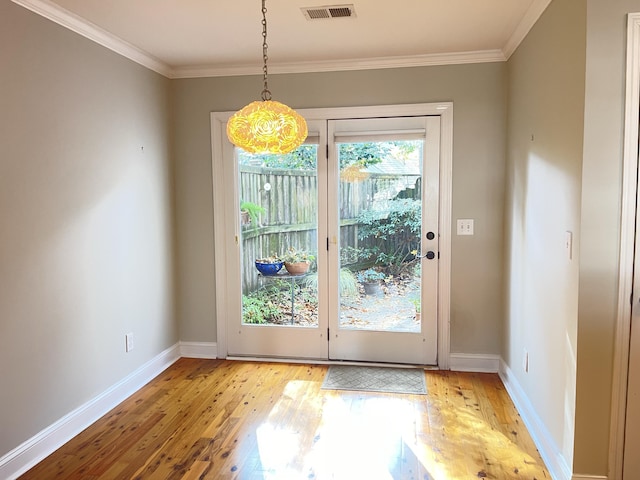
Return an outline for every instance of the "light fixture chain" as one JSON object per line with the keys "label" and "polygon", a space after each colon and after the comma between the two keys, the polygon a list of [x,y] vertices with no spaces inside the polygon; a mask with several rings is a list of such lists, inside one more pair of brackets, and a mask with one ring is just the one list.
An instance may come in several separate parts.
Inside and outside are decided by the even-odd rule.
{"label": "light fixture chain", "polygon": [[285,154],[294,150],[302,144],[308,135],[308,128],[305,119],[298,113],[282,103],[271,100],[271,93],[268,88],[267,78],[268,74],[267,64],[268,58],[266,7],[266,0],[262,0],[263,50],[263,71],[264,89],[262,93],[262,101],[253,101],[231,116],[227,123],[227,138],[235,145],[250,153],[262,153]]}
{"label": "light fixture chain", "polygon": [[267,35],[267,26],[266,15],[267,11],[266,6],[266,0],[262,0],[262,13],[263,17],[262,22],[263,30],[262,34],[263,38],[263,73],[264,89],[262,92],[262,100],[264,101],[271,100],[272,96],[268,88],[268,84],[267,80],[268,72],[267,63],[268,57],[267,50],[268,52]]}

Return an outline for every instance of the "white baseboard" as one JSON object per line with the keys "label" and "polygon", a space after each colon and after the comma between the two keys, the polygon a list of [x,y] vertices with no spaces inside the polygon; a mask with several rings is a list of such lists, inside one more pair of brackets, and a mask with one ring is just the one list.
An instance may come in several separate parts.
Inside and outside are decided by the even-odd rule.
{"label": "white baseboard", "polygon": [[451,371],[469,372],[496,373],[499,371],[500,363],[500,357],[496,355],[480,354],[471,354],[451,353],[449,357],[449,367]]}
{"label": "white baseboard", "polygon": [[608,480],[608,476],[579,475],[573,475],[572,480]]}
{"label": "white baseboard", "polygon": [[178,343],[158,355],[101,394],[69,413],[16,448],[0,458],[0,478],[12,480],[21,475],[71,439],[134,393],[180,358]]}
{"label": "white baseboard", "polygon": [[[572,473],[570,468],[560,450],[546,427],[535,411],[527,396],[509,367],[503,360],[501,360],[499,373],[504,385],[530,434],[551,476],[555,480],[572,480]],[[573,477],[573,479],[580,478],[586,479],[591,477]]]}
{"label": "white baseboard", "polygon": [[193,358],[216,359],[217,357],[217,344],[214,342],[187,342],[181,341],[179,344],[181,357]]}

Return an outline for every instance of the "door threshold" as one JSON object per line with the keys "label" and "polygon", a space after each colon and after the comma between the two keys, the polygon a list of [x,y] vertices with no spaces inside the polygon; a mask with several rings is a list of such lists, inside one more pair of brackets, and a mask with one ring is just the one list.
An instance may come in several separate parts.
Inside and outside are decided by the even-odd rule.
{"label": "door threshold", "polygon": [[316,359],[285,358],[281,357],[263,357],[241,356],[226,356],[225,360],[239,361],[273,363],[313,364],[314,365],[334,365],[357,366],[378,367],[401,368],[420,368],[426,370],[438,370],[438,366],[430,365],[404,364],[398,363],[371,362],[357,361],[328,360]]}

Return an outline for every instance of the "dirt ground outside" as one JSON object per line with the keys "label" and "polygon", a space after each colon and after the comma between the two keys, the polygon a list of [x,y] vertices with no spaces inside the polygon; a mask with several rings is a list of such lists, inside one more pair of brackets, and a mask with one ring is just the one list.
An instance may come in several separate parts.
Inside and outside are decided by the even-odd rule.
{"label": "dirt ground outside", "polygon": [[[388,276],[380,285],[379,291],[374,294],[367,294],[363,285],[359,283],[357,295],[342,298],[340,312],[340,327],[348,329],[392,331],[401,332],[420,332],[420,321],[416,312],[416,301],[420,296],[420,279],[411,275],[399,276]],[[317,325],[317,304],[309,300],[315,294],[302,282],[294,281],[290,283],[293,290],[293,295],[283,295],[277,305],[283,314],[277,321],[268,321],[267,324],[284,325],[292,325],[304,327]],[[291,296],[293,300],[293,316],[291,312]]]}

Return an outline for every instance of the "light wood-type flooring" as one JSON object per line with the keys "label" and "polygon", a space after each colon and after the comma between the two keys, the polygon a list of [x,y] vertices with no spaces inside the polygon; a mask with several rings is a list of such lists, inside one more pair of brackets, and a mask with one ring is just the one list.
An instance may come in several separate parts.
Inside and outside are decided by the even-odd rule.
{"label": "light wood-type flooring", "polygon": [[428,480],[479,479],[551,479],[524,425],[497,375],[426,370],[428,395],[407,395],[326,390],[320,388],[328,367],[324,365],[300,365],[182,358],[146,386],[21,477],[25,479],[190,479],[299,479],[390,480],[413,479]]}

